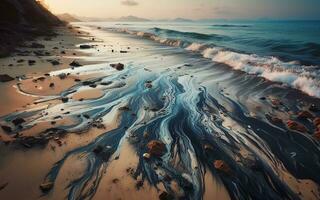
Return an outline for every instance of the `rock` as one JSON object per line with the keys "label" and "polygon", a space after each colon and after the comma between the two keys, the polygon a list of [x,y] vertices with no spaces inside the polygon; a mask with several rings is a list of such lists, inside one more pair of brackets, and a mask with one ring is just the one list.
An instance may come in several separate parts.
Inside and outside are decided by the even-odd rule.
{"label": "rock", "polygon": [[40,78],[36,78],[38,79],[36,80],[43,81],[47,78],[43,77],[39,77]]}
{"label": "rock", "polygon": [[34,55],[39,56],[44,56],[46,54],[42,51],[33,51]]}
{"label": "rock", "polygon": [[320,140],[320,130],[319,130],[315,132],[313,136],[316,140]]}
{"label": "rock", "polygon": [[63,79],[67,78],[67,74],[63,73],[62,73],[57,76],[61,79]]}
{"label": "rock", "polygon": [[1,127],[5,132],[10,133],[12,132],[12,128],[8,126],[2,125]]}
{"label": "rock", "polygon": [[89,49],[93,47],[90,45],[80,45],[80,49]]}
{"label": "rock", "polygon": [[113,83],[112,81],[107,81],[109,82],[101,82],[100,84],[104,86],[105,86],[109,85]]}
{"label": "rock", "polygon": [[174,200],[174,196],[164,191],[165,192],[163,192],[159,195],[159,199],[162,200]]}
{"label": "rock", "polygon": [[42,191],[43,192],[47,192],[51,190],[53,188],[54,184],[53,182],[47,182],[43,183],[39,186]]}
{"label": "rock", "polygon": [[98,87],[97,86],[96,84],[90,84],[89,87],[94,88]]}
{"label": "rock", "polygon": [[275,117],[271,117],[270,120],[271,123],[278,125],[282,125],[283,123],[282,119]]}
{"label": "rock", "polygon": [[18,62],[16,63],[21,63],[25,61],[24,59],[20,59],[16,61]]}
{"label": "rock", "polygon": [[288,120],[287,123],[288,128],[292,130],[298,131],[304,133],[306,133],[308,131],[306,127],[299,123],[291,120]]}
{"label": "rock", "polygon": [[95,154],[99,154],[103,151],[103,147],[100,145],[99,145],[93,149],[93,151]]}
{"label": "rock", "polygon": [[143,158],[148,160],[149,158],[150,160],[151,156],[149,153],[144,153],[143,156]]}
{"label": "rock", "polygon": [[266,97],[260,97],[260,100],[266,100]]}
{"label": "rock", "polygon": [[318,117],[314,119],[313,122],[313,123],[315,127],[319,127],[320,125],[320,117]]}
{"label": "rock", "polygon": [[6,74],[0,74],[0,82],[8,82],[14,80],[14,78]]}
{"label": "rock", "polygon": [[314,115],[307,111],[301,111],[303,112],[299,112],[297,118],[302,120],[313,119],[314,119]]}
{"label": "rock", "polygon": [[7,187],[7,185],[10,183],[7,182],[0,185],[0,191]]}
{"label": "rock", "polygon": [[79,64],[79,62],[78,62],[74,60],[74,61],[69,64],[70,66],[75,67],[79,67],[83,65]]}
{"label": "rock", "polygon": [[69,101],[68,97],[62,97],[61,100],[63,103],[67,103]]}
{"label": "rock", "polygon": [[214,167],[218,170],[228,174],[230,173],[230,167],[226,164],[228,163],[226,163],[222,160],[215,160],[214,163]]}
{"label": "rock", "polygon": [[28,63],[30,66],[35,64],[37,62],[34,60],[28,60]]}
{"label": "rock", "polygon": [[85,119],[90,119],[90,116],[87,114],[83,114],[83,117],[87,118]]}
{"label": "rock", "polygon": [[66,52],[64,51],[59,52],[62,54],[66,54]]}
{"label": "rock", "polygon": [[146,140],[149,136],[149,133],[148,132],[144,132],[143,136]]}
{"label": "rock", "polygon": [[163,155],[166,149],[165,144],[161,141],[157,140],[154,140],[150,141],[147,145],[148,150],[151,155],[154,156],[159,157]]}
{"label": "rock", "polygon": [[76,82],[81,82],[81,80],[77,78],[73,80]]}
{"label": "rock", "polygon": [[320,108],[314,104],[311,104],[309,107],[309,111],[314,112],[319,112],[320,110]]}
{"label": "rock", "polygon": [[60,65],[60,62],[56,60],[51,60],[50,63],[55,66],[56,65]]}
{"label": "rock", "polygon": [[38,43],[33,42],[35,43],[33,43],[28,47],[33,48],[44,48],[46,47],[42,44]]}
{"label": "rock", "polygon": [[119,179],[116,178],[111,181],[115,184],[119,182]]}
{"label": "rock", "polygon": [[25,122],[26,121],[22,118],[19,117],[17,118],[13,120],[12,119],[12,123],[16,126],[17,126]]}
{"label": "rock", "polygon": [[204,147],[205,151],[212,151],[213,149],[213,147],[209,144],[205,144]]}
{"label": "rock", "polygon": [[55,86],[55,84],[54,83],[50,83],[49,86],[50,88],[51,86],[51,88]]}
{"label": "rock", "polygon": [[110,64],[110,66],[118,70],[119,71],[123,70],[124,68],[124,64],[120,63],[116,64]]}

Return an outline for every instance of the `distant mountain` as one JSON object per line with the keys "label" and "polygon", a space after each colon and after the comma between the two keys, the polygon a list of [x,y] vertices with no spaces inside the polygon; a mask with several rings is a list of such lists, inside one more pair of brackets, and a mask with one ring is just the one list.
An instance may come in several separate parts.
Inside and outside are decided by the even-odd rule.
{"label": "distant mountain", "polygon": [[122,16],[124,17],[116,18],[103,18],[87,17],[75,17],[81,20],[82,21],[91,21],[104,22],[102,21],[107,22],[146,22],[151,20],[143,18],[142,18],[134,16]]}
{"label": "distant mountain", "polygon": [[141,18],[134,16],[124,16],[126,17],[121,17],[116,20],[119,21],[126,21],[135,22],[139,22],[150,21],[149,19]]}
{"label": "distant mountain", "polygon": [[63,21],[68,22],[80,22],[82,21],[72,15],[67,13],[63,13],[65,14],[61,14],[57,15],[58,18]]}
{"label": "distant mountain", "polygon": [[182,22],[192,22],[194,21],[190,19],[180,18],[175,18],[177,19],[170,20],[168,21]]}

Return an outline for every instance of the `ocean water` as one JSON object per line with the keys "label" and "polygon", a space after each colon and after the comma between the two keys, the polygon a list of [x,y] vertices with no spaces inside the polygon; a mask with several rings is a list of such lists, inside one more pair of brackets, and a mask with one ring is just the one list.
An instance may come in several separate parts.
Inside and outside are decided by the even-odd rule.
{"label": "ocean water", "polygon": [[234,21],[228,21],[219,23],[211,22],[202,23],[194,22],[138,22],[134,23],[130,22],[126,23],[122,22],[116,23],[92,23],[98,26],[102,26],[107,29],[125,32],[156,41],[166,45],[177,46],[196,53],[202,54],[203,57],[210,59],[215,62],[226,64],[236,70],[240,70],[250,74],[260,76],[272,81],[280,82],[302,91],[312,96],[320,97],[320,36],[320,21],[274,21],[270,22]]}

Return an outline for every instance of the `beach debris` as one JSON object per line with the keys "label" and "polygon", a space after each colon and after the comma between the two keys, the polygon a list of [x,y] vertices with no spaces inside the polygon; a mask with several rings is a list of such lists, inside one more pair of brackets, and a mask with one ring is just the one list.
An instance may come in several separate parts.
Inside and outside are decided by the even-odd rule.
{"label": "beach debris", "polygon": [[68,97],[62,97],[61,100],[63,103],[67,103],[69,101]]}
{"label": "beach debris", "polygon": [[312,114],[308,111],[301,111],[303,112],[299,112],[297,118],[302,120],[313,119],[314,119],[314,115]]}
{"label": "beach debris", "polygon": [[320,130],[317,130],[313,135],[313,136],[316,140],[320,140]]}
{"label": "beach debris", "polygon": [[30,66],[35,64],[37,62],[34,60],[28,60],[28,63]]}
{"label": "beach debris", "polygon": [[143,156],[143,158],[148,160],[149,158],[150,160],[151,156],[149,153],[144,153]]}
{"label": "beach debris", "polygon": [[79,67],[83,65],[79,64],[79,61],[78,63],[75,59],[74,61],[72,61],[69,65],[73,67]]}
{"label": "beach debris", "polygon": [[53,66],[62,64],[57,60],[49,60],[49,61]]}
{"label": "beach debris", "polygon": [[93,149],[93,153],[98,154],[99,154],[103,151],[103,147],[100,145],[99,145]]}
{"label": "beach debris", "polygon": [[58,73],[58,77],[61,79],[63,79],[67,78],[67,74],[63,73],[59,74]]}
{"label": "beach debris", "polygon": [[145,86],[145,87],[150,88],[152,88],[153,87],[152,82],[153,81],[146,81]]}
{"label": "beach debris", "polygon": [[101,27],[97,27],[97,29],[101,29]]}
{"label": "beach debris", "polygon": [[97,86],[96,84],[90,84],[89,87],[94,88],[98,87]]}
{"label": "beach debris", "polygon": [[142,180],[138,180],[136,183],[136,189],[139,190],[142,186],[143,188],[144,181]]}
{"label": "beach debris", "polygon": [[0,185],[0,191],[7,187],[9,183],[7,182]]}
{"label": "beach debris", "polygon": [[30,48],[44,48],[46,47],[42,44],[33,42],[29,47]]}
{"label": "beach debris", "polygon": [[226,161],[220,160],[215,160],[214,163],[215,170],[216,169],[225,173],[229,174],[230,172],[230,168],[227,163],[224,162]]}
{"label": "beach debris", "polygon": [[166,149],[165,144],[161,141],[157,140],[153,140],[151,141],[147,144],[148,152],[150,155],[154,156],[159,157],[163,155]]}
{"label": "beach debris", "polygon": [[16,63],[21,63],[25,61],[24,59],[20,59],[16,61],[18,62]]}
{"label": "beach debris", "polygon": [[129,106],[121,106],[123,107],[119,107],[118,110],[121,111],[130,111],[130,110]]}
{"label": "beach debris", "polygon": [[2,125],[1,127],[5,132],[10,133],[12,132],[12,128],[8,126]]}
{"label": "beach debris", "polygon": [[288,120],[287,123],[288,128],[292,130],[298,131],[304,133],[306,133],[308,131],[306,127],[303,125],[297,122],[290,120]]}
{"label": "beach debris", "polygon": [[116,178],[112,180],[112,183],[117,184],[119,181],[120,180]]}
{"label": "beach debris", "polygon": [[39,185],[41,186],[39,186],[43,193],[44,192],[45,193],[49,191],[53,188],[54,184],[55,183],[48,181],[50,182],[45,182],[41,184]]}
{"label": "beach debris", "polygon": [[314,126],[315,126],[320,129],[320,117],[316,117],[313,121]]}
{"label": "beach debris", "polygon": [[66,52],[64,51],[59,52],[62,54],[66,54]]}
{"label": "beach debris", "polygon": [[90,45],[85,45],[87,44],[83,45],[80,45],[80,49],[89,49],[93,47]]}
{"label": "beach debris", "polygon": [[174,196],[164,191],[159,195],[159,199],[162,200],[174,200]]}
{"label": "beach debris", "polygon": [[55,84],[54,83],[50,83],[49,86],[51,88],[55,86]]}
{"label": "beach debris", "polygon": [[317,105],[313,104],[312,103],[309,107],[309,111],[314,112],[319,112],[320,110],[320,109]]}
{"label": "beach debris", "polygon": [[281,119],[277,117],[273,117],[267,114],[266,117],[272,124],[279,125],[283,125],[283,123],[282,119]]}
{"label": "beach debris", "polygon": [[0,82],[8,82],[13,80],[15,79],[7,74],[0,74]]}
{"label": "beach debris", "polygon": [[116,63],[118,64],[110,64],[111,67],[116,69],[116,70],[120,71],[124,69],[124,64],[120,63]]}
{"label": "beach debris", "polygon": [[106,82],[101,82],[100,84],[105,86],[109,85],[113,83],[112,81],[108,81]]}
{"label": "beach debris", "polygon": [[149,137],[149,133],[148,132],[144,132],[143,137],[143,138],[147,139]]}
{"label": "beach debris", "polygon": [[128,51],[124,50],[120,50],[120,53],[128,53]]}
{"label": "beach debris", "polygon": [[19,118],[14,118],[16,119],[12,120],[12,123],[16,126],[20,125],[26,121],[22,118],[18,117]]}
{"label": "beach debris", "polygon": [[266,100],[266,97],[261,97],[258,99],[262,100]]}
{"label": "beach debris", "polygon": [[213,149],[213,147],[209,144],[205,144],[204,146],[204,150],[207,151],[212,151]]}

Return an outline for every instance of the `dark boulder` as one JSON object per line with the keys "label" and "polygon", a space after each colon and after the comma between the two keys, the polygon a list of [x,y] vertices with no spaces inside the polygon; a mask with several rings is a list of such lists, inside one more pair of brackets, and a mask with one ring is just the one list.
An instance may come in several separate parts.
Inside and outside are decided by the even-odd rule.
{"label": "dark boulder", "polygon": [[8,82],[14,80],[14,78],[6,74],[0,74],[0,82]]}

